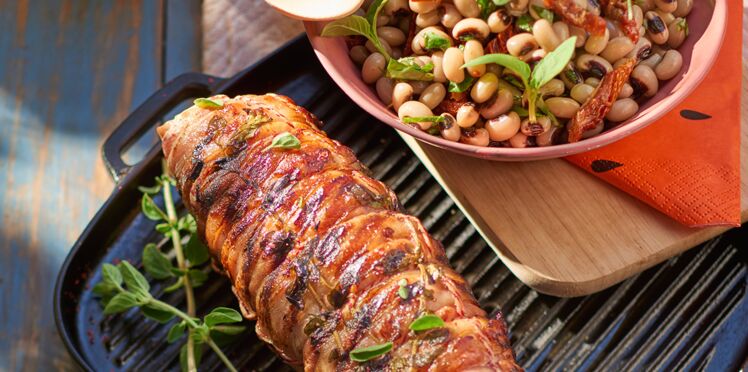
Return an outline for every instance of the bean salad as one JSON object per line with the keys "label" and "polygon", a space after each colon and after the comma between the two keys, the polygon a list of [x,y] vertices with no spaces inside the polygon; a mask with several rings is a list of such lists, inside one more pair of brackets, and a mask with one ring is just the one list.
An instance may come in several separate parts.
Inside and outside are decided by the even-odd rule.
{"label": "bean salad", "polygon": [[694,0],[369,0],[352,16],[326,24],[322,36],[345,36],[351,58],[361,69],[362,81],[371,85],[383,103],[394,110],[403,123],[448,140],[479,146],[522,148],[576,142],[596,135],[633,117],[643,101],[655,95],[661,82],[674,78],[682,71],[683,58],[678,49],[689,34],[687,19]]}

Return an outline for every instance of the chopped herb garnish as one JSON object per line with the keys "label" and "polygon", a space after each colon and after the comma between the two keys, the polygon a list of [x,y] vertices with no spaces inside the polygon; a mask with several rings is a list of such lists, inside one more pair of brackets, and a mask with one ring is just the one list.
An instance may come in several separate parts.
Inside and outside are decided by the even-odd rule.
{"label": "chopped herb garnish", "polygon": [[438,123],[445,122],[445,118],[441,116],[426,116],[422,117],[406,117],[402,119],[403,123],[412,123],[429,122]]}
{"label": "chopped herb garnish", "polygon": [[452,45],[448,39],[438,36],[436,33],[430,32],[424,36],[424,49],[431,51],[436,50],[440,50],[444,51]]}
{"label": "chopped herb garnish", "polygon": [[368,347],[360,348],[353,350],[349,354],[351,360],[357,362],[365,362],[371,360],[387,353],[391,350],[393,346],[393,342],[387,342],[382,344],[374,345]]}
{"label": "chopped herb garnish", "polygon": [[198,98],[193,101],[194,104],[200,108],[208,109],[212,109],[219,108],[223,107],[223,102],[217,100],[213,100],[206,98]]}
{"label": "chopped herb garnish", "polygon": [[271,143],[266,149],[278,148],[286,150],[289,149],[300,149],[300,142],[297,137],[287,132],[284,132],[279,134],[274,137]]}
{"label": "chopped herb garnish", "polygon": [[409,291],[407,287],[408,284],[407,280],[403,278],[398,283],[399,287],[398,290],[398,294],[403,300],[407,300],[409,297]]}
{"label": "chopped herb garnish", "polygon": [[471,76],[466,76],[464,80],[460,83],[456,83],[451,81],[450,82],[448,86],[448,91],[454,93],[460,93],[464,92],[469,89],[472,85],[474,78]]}
{"label": "chopped herb garnish", "polygon": [[633,10],[632,5],[632,0],[627,0],[627,14],[628,20],[633,20],[634,18]]}
{"label": "chopped herb garnish", "polygon": [[420,317],[412,322],[409,327],[412,330],[417,332],[420,331],[424,331],[436,328],[444,327],[445,323],[440,317],[434,314],[425,314]]}
{"label": "chopped herb garnish", "polygon": [[433,72],[434,65],[431,63],[421,66],[417,64],[414,57],[405,57],[397,60],[393,59],[388,60],[386,75],[390,79],[427,81],[432,81],[434,77]]}
{"label": "chopped herb garnish", "polygon": [[532,26],[534,22],[534,20],[531,16],[527,14],[524,14],[518,18],[516,22],[516,26],[521,30],[527,32],[532,32]]}
{"label": "chopped herb garnish", "polygon": [[551,23],[553,23],[554,19],[554,13],[550,10],[540,6],[536,5],[532,5],[533,9],[540,17],[545,19],[549,21]]}

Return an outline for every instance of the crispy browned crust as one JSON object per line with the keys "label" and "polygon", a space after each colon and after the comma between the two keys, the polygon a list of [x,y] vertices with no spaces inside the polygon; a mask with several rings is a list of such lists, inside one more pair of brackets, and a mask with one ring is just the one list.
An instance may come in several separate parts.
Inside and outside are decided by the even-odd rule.
{"label": "crispy browned crust", "polygon": [[[384,184],[367,176],[367,171],[350,150],[325,136],[318,128],[317,119],[285,97],[270,94],[265,96],[211,97],[224,102],[222,109],[190,108],[159,129],[168,166],[190,212],[197,218],[199,233],[228,276],[245,316],[257,320],[257,333],[289,363],[307,370],[398,370],[411,367],[419,371],[490,370],[521,371],[515,361],[502,318],[488,319],[477,303],[464,280],[448,267],[443,247],[431,237],[416,218],[401,213],[396,196]],[[394,349],[382,357],[366,363],[351,362],[348,354],[354,349],[392,340]],[[416,335],[407,326],[424,312],[437,313],[446,323],[445,327]],[[273,137],[286,131],[300,139],[301,149],[268,149]],[[399,294],[401,280],[406,280],[406,299]]]}

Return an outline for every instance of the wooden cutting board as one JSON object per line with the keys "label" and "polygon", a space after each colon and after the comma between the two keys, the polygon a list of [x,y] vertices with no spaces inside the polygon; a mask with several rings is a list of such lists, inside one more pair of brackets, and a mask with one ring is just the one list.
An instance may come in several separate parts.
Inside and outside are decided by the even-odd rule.
{"label": "wooden cutting board", "polygon": [[[459,155],[418,142],[411,137],[401,133],[406,142],[460,207],[512,272],[525,283],[543,293],[565,297],[586,295],[606,288],[724,232],[728,228],[689,228],[679,224],[665,215],[566,161],[559,159],[535,162],[515,163],[492,162]],[[743,115],[741,137],[741,221],[748,221],[748,115]],[[748,104],[746,92],[748,69],[744,60],[741,105],[744,113]]]}

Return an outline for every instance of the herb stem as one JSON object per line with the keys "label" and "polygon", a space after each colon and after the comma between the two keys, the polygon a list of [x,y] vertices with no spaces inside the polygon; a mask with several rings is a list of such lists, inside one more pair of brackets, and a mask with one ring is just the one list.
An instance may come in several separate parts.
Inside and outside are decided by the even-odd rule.
{"label": "herb stem", "polygon": [[233,372],[237,372],[237,370],[229,360],[227,357],[215,343],[210,337],[208,337],[206,342],[210,347],[217,355],[225,365],[229,371]]}

